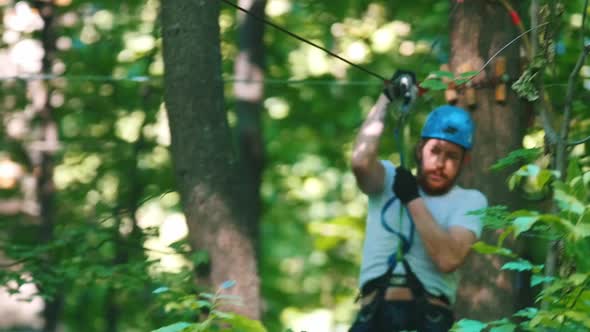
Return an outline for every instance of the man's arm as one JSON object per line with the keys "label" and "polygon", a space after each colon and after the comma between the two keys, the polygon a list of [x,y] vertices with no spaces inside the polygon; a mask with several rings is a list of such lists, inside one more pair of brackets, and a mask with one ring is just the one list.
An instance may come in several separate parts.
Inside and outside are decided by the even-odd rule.
{"label": "man's arm", "polygon": [[451,226],[446,232],[435,220],[426,206],[422,198],[418,198],[408,202],[407,207],[409,212],[413,218],[416,228],[419,233],[427,252],[439,270],[444,273],[452,272],[462,265],[470,251],[471,247],[477,240],[476,236],[472,231],[460,226]]}
{"label": "man's arm", "polygon": [[385,170],[378,157],[378,149],[381,136],[385,126],[385,119],[390,101],[384,94],[381,94],[363,124],[360,131],[357,136],[351,160],[352,170],[361,191],[368,195],[381,192],[384,188]]}
{"label": "man's arm", "polygon": [[417,181],[410,171],[400,166],[396,171],[396,176],[394,180],[394,191],[396,195],[407,208],[411,216],[423,242],[427,252],[439,270],[445,273],[451,272],[457,269],[465,260],[473,244],[477,238],[473,232],[465,227],[457,226],[451,226],[448,231],[443,229],[436,221],[426,206],[424,201],[419,194]]}

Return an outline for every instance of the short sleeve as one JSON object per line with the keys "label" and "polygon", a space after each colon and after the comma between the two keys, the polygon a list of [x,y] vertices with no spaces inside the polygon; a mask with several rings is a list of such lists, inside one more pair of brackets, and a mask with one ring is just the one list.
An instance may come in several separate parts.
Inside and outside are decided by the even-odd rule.
{"label": "short sleeve", "polygon": [[386,160],[380,160],[380,162],[384,168],[385,172],[384,177],[384,186],[381,192],[369,195],[369,199],[378,200],[382,199],[384,197],[390,197],[392,193],[393,184],[395,175],[395,167],[390,161]]}
{"label": "short sleeve", "polygon": [[488,204],[486,197],[480,192],[476,190],[468,190],[466,197],[462,197],[460,204],[457,204],[457,210],[453,214],[449,224],[449,226],[459,226],[467,229],[473,232],[477,238],[480,238],[483,226],[483,222],[480,216],[476,215],[470,215],[469,213],[473,211],[486,208]]}
{"label": "short sleeve", "polygon": [[392,189],[395,176],[395,167],[390,161],[386,160],[382,160],[380,161],[383,166],[385,170],[385,179],[384,188],[387,188],[383,191],[387,192],[387,191]]}

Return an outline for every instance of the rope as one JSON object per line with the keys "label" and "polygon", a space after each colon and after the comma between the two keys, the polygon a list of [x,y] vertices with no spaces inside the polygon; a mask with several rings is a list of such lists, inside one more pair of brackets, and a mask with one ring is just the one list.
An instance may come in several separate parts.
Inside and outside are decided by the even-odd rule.
{"label": "rope", "polygon": [[[507,0],[501,0],[502,4],[508,12],[508,13],[511,18],[513,24],[519,29],[521,33],[525,31],[525,29],[521,19],[518,13],[511,5]],[[523,37],[523,43],[528,55],[531,61],[533,56],[532,52],[532,48],[531,44],[527,35],[525,34]]]}
{"label": "rope", "polygon": [[148,76],[114,77],[116,76],[102,75],[65,75],[43,74],[34,74],[30,75],[6,76],[0,76],[0,81],[28,81],[45,80],[43,81],[62,79],[70,81],[83,81],[106,82],[112,82],[116,81],[127,82],[146,82],[158,80],[162,80],[162,77]]}
{"label": "rope", "polygon": [[[38,74],[30,75],[8,76],[0,77],[0,82],[5,81],[36,81],[41,80],[45,81],[56,80],[63,80],[75,82],[133,82],[137,83],[150,82],[158,82],[164,79],[160,76],[140,76],[118,77],[107,75],[68,75]],[[362,86],[379,85],[383,84],[372,80],[326,80],[304,79],[300,80],[286,79],[267,79],[262,80],[242,79],[237,79],[232,77],[228,77],[221,80],[225,83],[256,83],[268,85],[323,85]]]}
{"label": "rope", "polygon": [[[400,239],[397,250],[391,254],[388,260],[389,267],[393,271],[396,267],[398,262],[403,261],[405,254],[410,250],[413,243],[415,230],[415,224],[413,218],[404,205],[400,203],[399,214],[398,218],[399,222],[399,232],[391,228],[387,223],[385,219],[386,212],[393,203],[398,199],[395,195],[386,202],[381,211],[381,224],[387,231],[395,235]],[[405,167],[405,159],[403,133],[403,129],[405,125],[406,119],[409,113],[409,104],[405,104],[401,106],[400,114],[401,114],[394,132],[395,139],[400,155],[400,163],[402,167]],[[410,222],[410,227],[409,238],[407,238],[401,233],[403,226],[403,218],[404,212],[407,214]]]}
{"label": "rope", "polygon": [[496,57],[507,48],[519,39],[521,38],[530,32],[546,25],[550,23],[546,22],[545,22],[529,29],[523,32],[509,42],[500,49],[485,62],[483,66],[479,69],[475,75],[474,75],[466,82],[464,84],[472,80],[486,68],[492,61],[495,57]]}
{"label": "rope", "polygon": [[248,10],[237,5],[228,0],[220,0],[223,2],[249,15],[253,18],[278,30],[300,41],[308,44],[321,50],[325,52],[331,56],[336,58],[360,70],[385,82],[389,81],[384,77],[372,71],[354,63],[321,46],[306,39],[268,20],[253,13]]}

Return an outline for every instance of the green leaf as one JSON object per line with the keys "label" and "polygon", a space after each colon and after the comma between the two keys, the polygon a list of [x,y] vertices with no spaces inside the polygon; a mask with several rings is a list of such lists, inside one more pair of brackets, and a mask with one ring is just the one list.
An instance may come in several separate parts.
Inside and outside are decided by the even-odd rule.
{"label": "green leaf", "polygon": [[222,294],[217,296],[217,300],[219,301],[223,301],[227,303],[242,304],[242,298],[241,296],[231,295]]}
{"label": "green leaf", "polygon": [[512,227],[508,227],[501,233],[498,239],[497,245],[498,247],[502,247],[505,240],[514,230],[514,228]]}
{"label": "green leaf", "polygon": [[566,211],[581,215],[584,213],[585,207],[577,198],[571,195],[560,189],[555,189],[554,194],[554,198],[558,205],[560,209]]}
{"label": "green leaf", "polygon": [[542,153],[542,149],[538,148],[531,149],[521,149],[510,152],[507,156],[499,160],[489,168],[493,171],[497,171],[516,164],[527,164],[532,162],[540,157]]}
{"label": "green leaf", "polygon": [[236,281],[234,280],[227,280],[221,284],[220,289],[228,289],[234,287],[236,285]]}
{"label": "green leaf", "polygon": [[185,322],[178,322],[171,325],[166,326],[152,331],[153,332],[180,332],[189,327],[192,327],[194,324],[189,323]]}
{"label": "green leaf", "polygon": [[462,85],[470,81],[472,79],[470,78],[458,78],[454,80],[455,84],[458,86]]}
{"label": "green leaf", "polygon": [[568,282],[569,282],[576,286],[579,286],[586,282],[587,279],[590,278],[590,274],[576,273],[567,278]]}
{"label": "green leaf", "polygon": [[539,220],[539,216],[523,216],[521,217],[517,217],[513,222],[513,224],[515,232],[515,236],[519,235],[523,232],[527,231]]}
{"label": "green leaf", "polygon": [[444,90],[447,88],[447,84],[446,84],[439,79],[428,79],[420,83],[420,85],[423,88],[431,90]]}
{"label": "green leaf", "polygon": [[508,262],[501,267],[501,270],[506,270],[525,271],[531,270],[533,269],[533,265],[529,262],[525,260],[520,260],[518,261]]}
{"label": "green leaf", "polygon": [[483,222],[485,226],[494,229],[500,229],[506,227],[511,219],[508,218],[509,214],[506,206],[496,205],[497,206],[492,206],[482,209],[470,211],[466,214],[471,215],[479,216]]}
{"label": "green leaf", "polygon": [[536,179],[537,185],[540,188],[542,188],[553,178],[554,174],[554,173],[548,170],[544,169],[540,171],[540,172]]}
{"label": "green leaf", "polygon": [[208,252],[203,250],[201,250],[194,252],[190,257],[191,261],[197,266],[207,264],[211,261],[210,260]]}
{"label": "green leaf", "polygon": [[517,325],[516,325],[512,323],[507,323],[507,324],[496,326],[490,329],[490,332],[512,332],[516,330]]}
{"label": "green leaf", "polygon": [[513,316],[518,317],[522,317],[530,319],[534,318],[537,314],[539,310],[537,308],[529,307],[521,310],[514,314]]}
{"label": "green leaf", "polygon": [[151,293],[155,294],[159,294],[164,293],[169,291],[169,288],[167,287],[160,287],[156,289]]}
{"label": "green leaf", "polygon": [[447,78],[454,79],[454,75],[452,72],[439,70],[440,71],[436,71],[432,72],[432,75],[434,75],[439,78]]}
{"label": "green leaf", "polygon": [[585,238],[590,237],[590,224],[578,224],[572,227],[571,234],[574,240],[577,241],[581,240]]}
{"label": "green leaf", "polygon": [[190,247],[190,244],[187,239],[183,239],[174,242],[167,246],[179,252],[182,252],[184,247]]}
{"label": "green leaf", "polygon": [[531,287],[534,287],[542,283],[549,282],[551,282],[555,280],[555,277],[550,276],[538,275],[533,275],[531,279],[531,284],[530,282]]}
{"label": "green leaf", "polygon": [[515,82],[511,86],[513,90],[517,93],[519,97],[526,99],[531,102],[537,100],[539,97],[539,92],[534,83],[534,80],[538,73],[533,69],[529,68],[529,69],[525,70],[519,79]]}
{"label": "green leaf", "polygon": [[515,189],[519,184],[521,179],[521,176],[514,174],[508,178],[508,187],[510,191],[514,191]]}
{"label": "green leaf", "polygon": [[532,177],[536,177],[540,172],[541,170],[539,166],[534,164],[529,164],[522,166],[519,170],[514,173],[521,176],[523,176],[528,177],[528,176]]}
{"label": "green leaf", "polygon": [[204,300],[198,300],[194,302],[196,303],[197,308],[211,308],[213,304],[211,302]]}
{"label": "green leaf", "polygon": [[472,248],[477,252],[483,254],[496,254],[509,257],[513,257],[515,256],[510,249],[495,246],[479,241],[473,245]]}
{"label": "green leaf", "polygon": [[464,319],[462,319],[454,325],[451,331],[458,332],[480,332],[487,327],[487,324],[476,320]]}
{"label": "green leaf", "polygon": [[240,315],[233,315],[233,317],[225,321],[232,325],[231,331],[256,332],[265,332],[267,331],[265,327],[259,321],[250,319]]}
{"label": "green leaf", "polygon": [[567,174],[567,181],[568,183],[572,181],[572,179],[573,179],[582,175],[582,172],[580,168],[579,163],[577,158],[571,158],[569,161],[568,165]]}
{"label": "green leaf", "polygon": [[235,314],[221,311],[216,310],[212,310],[211,313],[214,316],[223,320],[229,320],[233,319],[234,316],[236,316]]}
{"label": "green leaf", "polygon": [[215,298],[215,295],[211,293],[200,293],[199,296],[207,299],[211,299]]}
{"label": "green leaf", "polygon": [[566,316],[578,322],[583,324],[586,328],[590,328],[590,316],[587,312],[583,312],[571,310],[569,310],[565,312],[565,316]]}
{"label": "green leaf", "polygon": [[460,73],[458,77],[461,78],[471,78],[479,74],[479,71],[467,71],[467,72]]}

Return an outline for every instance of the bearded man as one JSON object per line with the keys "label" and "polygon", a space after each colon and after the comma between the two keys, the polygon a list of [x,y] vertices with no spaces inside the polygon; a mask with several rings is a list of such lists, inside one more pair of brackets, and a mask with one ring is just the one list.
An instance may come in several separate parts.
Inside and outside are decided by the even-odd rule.
{"label": "bearded man", "polygon": [[487,207],[487,200],[480,191],[460,187],[455,183],[463,167],[469,162],[475,126],[469,113],[458,107],[447,105],[436,108],[428,116],[421,133],[421,140],[415,151],[417,166],[417,177],[404,167],[397,167],[388,160],[380,160],[378,156],[379,142],[383,132],[388,107],[392,100],[399,97],[394,86],[385,89],[367,117],[357,137],[351,160],[352,170],[360,190],[368,196],[368,213],[366,221],[366,230],[359,281],[361,292],[361,309],[350,331],[354,332],[393,331],[415,330],[420,331],[448,331],[454,323],[454,315],[451,307],[455,301],[458,283],[456,269],[463,264],[472,246],[481,234],[482,221],[468,212]]}

